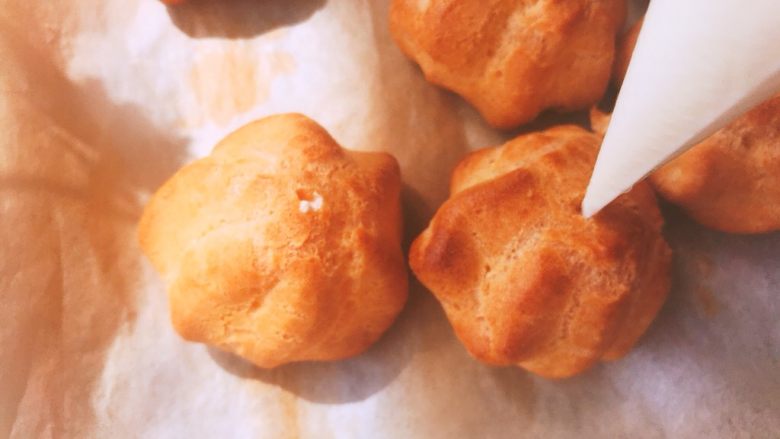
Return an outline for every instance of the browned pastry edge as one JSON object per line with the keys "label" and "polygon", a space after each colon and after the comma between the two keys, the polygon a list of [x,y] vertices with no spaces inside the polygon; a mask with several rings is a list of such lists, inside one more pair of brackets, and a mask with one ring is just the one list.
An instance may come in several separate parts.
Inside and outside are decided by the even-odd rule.
{"label": "browned pastry edge", "polygon": [[615,61],[613,66],[612,79],[615,86],[619,88],[624,80],[633,51],[636,45],[643,21],[643,18],[632,25],[630,29],[618,39],[615,57]]}

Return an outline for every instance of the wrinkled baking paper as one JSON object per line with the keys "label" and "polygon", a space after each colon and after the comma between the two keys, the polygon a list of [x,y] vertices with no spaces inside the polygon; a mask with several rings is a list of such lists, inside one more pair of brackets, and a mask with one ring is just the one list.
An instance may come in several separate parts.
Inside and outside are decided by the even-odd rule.
{"label": "wrinkled baking paper", "polygon": [[134,236],[142,205],[151,193],[181,165],[205,153],[226,133],[252,119],[277,112],[300,111],[322,123],[345,147],[393,152],[403,167],[408,238],[417,234],[447,194],[448,172],[467,151],[499,142],[512,134],[490,130],[472,109],[455,96],[430,85],[389,40],[386,0],[192,0],[184,7],[167,9],[155,0],[82,0],[56,1],[0,0],[0,222],[2,241],[0,248],[0,437],[164,437],[355,438],[772,437],[780,433],[780,234],[738,237],[705,230],[668,207],[668,238],[676,252],[673,293],[654,324],[633,352],[620,362],[598,366],[581,376],[562,381],[547,381],[513,367],[497,368],[479,364],[460,346],[435,299],[415,284],[408,305],[388,333],[365,354],[343,362],[287,365],[270,371],[256,369],[231,356],[180,339],[171,329],[163,286],[141,254]]}

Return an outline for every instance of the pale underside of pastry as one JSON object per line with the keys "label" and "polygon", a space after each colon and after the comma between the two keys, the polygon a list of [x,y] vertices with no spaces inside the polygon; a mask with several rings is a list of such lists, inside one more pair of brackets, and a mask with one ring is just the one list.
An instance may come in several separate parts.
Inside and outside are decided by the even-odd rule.
{"label": "pale underside of pastry", "polygon": [[322,127],[302,115],[290,114],[269,117],[242,127],[222,140],[209,156],[184,167],[160,188],[146,207],[138,229],[142,248],[167,283],[172,323],[185,339],[207,343],[241,356],[262,367],[272,367],[294,361],[339,359],[360,353],[377,340],[399,314],[407,295],[407,275],[401,248],[400,173],[396,160],[386,153],[353,152],[341,148]]}
{"label": "pale underside of pastry", "polygon": [[600,360],[618,359],[627,353],[650,324],[665,300],[670,284],[670,251],[661,234],[663,221],[651,189],[644,181],[589,220],[578,211],[599,147],[599,138],[577,126],[562,126],[535,133],[523,135],[499,147],[483,149],[466,157],[453,172],[450,198],[442,205],[425,231],[413,243],[409,262],[416,276],[428,287],[441,303],[460,340],[474,357],[493,365],[517,365],[545,377],[566,377],[579,373]]}
{"label": "pale underside of pastry", "polygon": [[404,53],[418,63],[429,81],[458,93],[475,106],[492,126],[506,128],[529,122],[545,109],[564,111],[585,109],[599,100],[607,87],[613,62],[615,39],[626,15],[625,0],[572,0],[568,1],[536,0],[520,2],[512,0],[393,0],[390,15],[390,27],[394,38]]}

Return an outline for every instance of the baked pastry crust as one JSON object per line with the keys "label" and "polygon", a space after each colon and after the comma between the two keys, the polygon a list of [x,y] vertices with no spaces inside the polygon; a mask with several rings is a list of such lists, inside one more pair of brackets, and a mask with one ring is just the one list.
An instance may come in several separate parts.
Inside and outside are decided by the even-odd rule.
{"label": "baked pastry crust", "polygon": [[650,181],[661,196],[685,210],[687,214],[701,224],[717,230],[734,233],[759,233],[780,230],[780,94],[758,106],[651,174]]}
{"label": "baked pastry crust", "polygon": [[615,39],[626,15],[625,0],[536,0],[521,2],[513,0],[393,0],[390,12],[390,27],[393,37],[404,53],[418,63],[429,81],[458,93],[476,107],[487,121],[495,127],[508,128],[531,121],[545,108],[566,111],[585,109],[599,100],[607,87],[613,62]]}
{"label": "baked pastry crust", "polygon": [[599,360],[614,360],[626,354],[654,319],[669,290],[670,251],[661,234],[663,221],[650,186],[641,182],[590,220],[580,214],[580,204],[597,155],[600,138],[576,126],[563,126],[520,136],[499,147],[483,149],[466,157],[453,172],[450,197],[440,208],[426,230],[412,243],[409,265],[420,280],[439,299],[456,333],[471,354],[482,361],[497,365],[517,365],[545,377],[566,377],[581,372]]}
{"label": "baked pastry crust", "polygon": [[[759,105],[681,155],[652,173],[649,179],[656,190],[663,198],[681,207],[688,215],[701,224],[720,231],[735,233],[759,233],[780,230],[780,93]],[[614,82],[621,85],[642,24],[640,20],[621,39],[616,60]],[[609,119],[595,111],[590,114],[594,131],[604,133]]]}
{"label": "baked pastry crust", "polygon": [[377,340],[398,314],[407,298],[407,273],[401,248],[400,172],[396,160],[386,153],[349,151],[341,148],[323,128],[304,116],[294,113],[269,117],[244,126],[223,139],[209,156],[184,167],[162,186],[147,205],[139,226],[140,245],[167,283],[173,326],[185,339],[207,343],[241,356],[264,368],[295,361],[338,359],[358,354]]}

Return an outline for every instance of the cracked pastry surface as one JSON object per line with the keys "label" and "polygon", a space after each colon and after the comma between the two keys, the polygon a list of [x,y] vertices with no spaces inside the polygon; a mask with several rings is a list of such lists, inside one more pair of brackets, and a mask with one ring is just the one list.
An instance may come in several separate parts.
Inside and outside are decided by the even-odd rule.
{"label": "cracked pastry surface", "polygon": [[608,83],[613,62],[615,39],[626,15],[625,0],[533,0],[520,2],[513,0],[393,0],[390,12],[390,29],[395,40],[405,54],[418,63],[429,81],[458,93],[478,109],[485,119],[493,126],[507,128],[531,121],[544,109],[570,111],[588,108],[602,97]]}
{"label": "cracked pastry surface", "polygon": [[167,284],[172,324],[185,339],[206,343],[239,355],[264,368],[295,361],[338,359],[358,354],[372,344],[389,327],[405,303],[407,292],[407,275],[401,248],[400,173],[396,159],[385,153],[351,151],[341,148],[323,128],[303,115],[287,114],[269,117],[244,126],[223,139],[209,156],[184,167],[162,186],[146,206],[139,227],[139,239],[143,249]]}
{"label": "cracked pastry surface", "polygon": [[410,253],[410,265],[419,279],[439,299],[459,339],[473,356],[492,365],[516,365],[546,377],[566,377],[581,372],[598,361],[616,359],[627,353],[653,320],[664,301],[669,288],[670,251],[661,233],[663,221],[651,188],[643,181],[591,219],[585,219],[578,210],[598,151],[599,137],[575,126],[562,126],[535,133],[522,135],[501,146],[484,149],[467,156],[455,169],[451,183],[451,196],[438,210],[427,229],[414,241]]}

